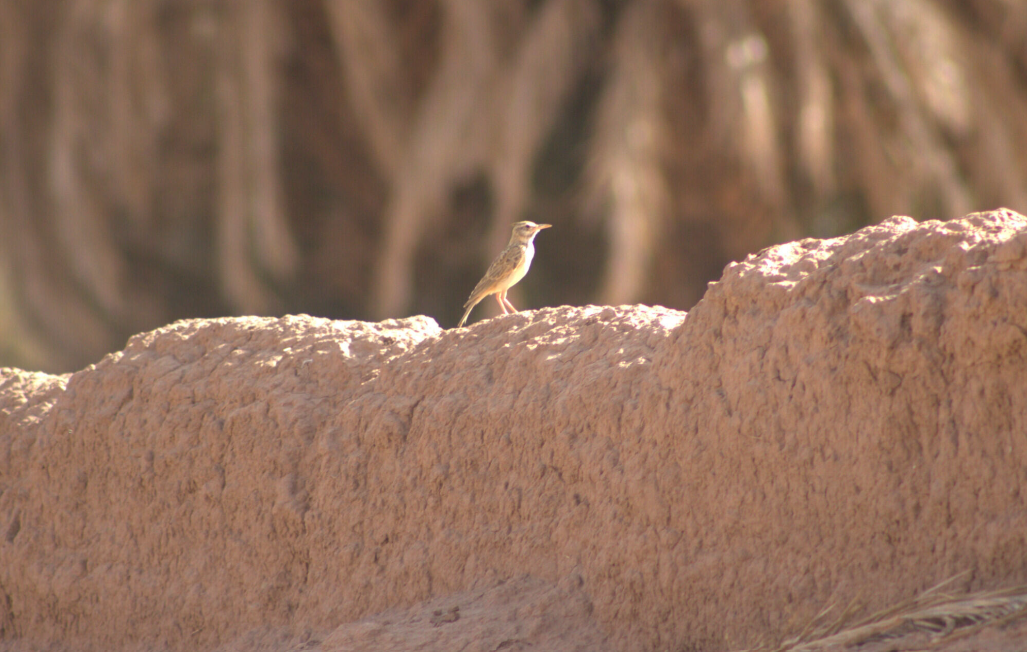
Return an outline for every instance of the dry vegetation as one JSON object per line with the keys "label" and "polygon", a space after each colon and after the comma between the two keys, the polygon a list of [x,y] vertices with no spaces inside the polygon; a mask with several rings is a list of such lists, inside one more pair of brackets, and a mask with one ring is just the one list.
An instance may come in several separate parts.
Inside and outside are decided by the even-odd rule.
{"label": "dry vegetation", "polygon": [[798,635],[773,646],[764,646],[746,652],[840,652],[846,650],[861,650],[865,652],[883,652],[887,650],[936,648],[980,633],[984,628],[998,629],[1027,617],[1027,585],[999,590],[980,592],[959,596],[948,593],[945,589],[958,580],[958,575],[906,601],[858,620],[852,614],[860,608],[855,602],[832,619],[832,608],[826,609]]}
{"label": "dry vegetation", "polygon": [[550,222],[532,275],[522,286],[530,304],[651,302],[687,309],[727,262],[770,243],[807,234],[830,237],[893,214],[942,219],[1003,204],[1027,212],[1027,4],[1013,0],[491,0],[0,0],[0,260],[2,264],[0,362],[50,369],[74,369],[123,344],[125,336],[180,317],[301,311],[333,317],[374,318],[424,312],[449,326],[481,271],[520,217]]}

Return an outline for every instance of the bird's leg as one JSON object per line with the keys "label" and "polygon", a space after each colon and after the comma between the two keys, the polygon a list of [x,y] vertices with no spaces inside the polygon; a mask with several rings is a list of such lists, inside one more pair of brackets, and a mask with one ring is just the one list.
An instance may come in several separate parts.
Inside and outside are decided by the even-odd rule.
{"label": "bird's leg", "polygon": [[503,292],[499,292],[495,293],[496,299],[500,306],[502,310],[503,314],[510,314],[504,301],[504,297],[505,291]]}
{"label": "bird's leg", "polygon": [[517,313],[518,311],[508,299],[507,296],[507,291],[502,292],[502,299],[506,306],[510,309],[511,313]]}

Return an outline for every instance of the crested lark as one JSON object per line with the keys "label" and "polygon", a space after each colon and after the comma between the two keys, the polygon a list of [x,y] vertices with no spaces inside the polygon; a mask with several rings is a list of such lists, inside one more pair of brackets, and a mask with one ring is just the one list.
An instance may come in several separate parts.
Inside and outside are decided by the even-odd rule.
{"label": "crested lark", "polygon": [[513,225],[512,235],[508,245],[489,267],[485,275],[475,287],[465,305],[465,311],[457,327],[462,327],[473,308],[488,295],[494,294],[504,314],[518,311],[507,298],[507,291],[526,275],[534,255],[533,239],[540,230],[552,227],[548,224],[538,224],[528,221],[522,221]]}

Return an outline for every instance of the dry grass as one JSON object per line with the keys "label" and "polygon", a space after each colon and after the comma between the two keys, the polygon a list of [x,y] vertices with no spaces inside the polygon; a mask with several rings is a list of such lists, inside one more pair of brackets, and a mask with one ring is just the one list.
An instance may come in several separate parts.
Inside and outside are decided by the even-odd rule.
{"label": "dry grass", "polygon": [[963,576],[956,576],[911,599],[857,620],[852,620],[859,607],[856,602],[851,603],[838,614],[832,614],[834,607],[828,607],[809,623],[799,634],[776,645],[756,648],[749,651],[798,652],[857,649],[882,640],[895,645],[899,639],[912,636],[927,636],[929,645],[937,645],[972,635],[987,627],[1000,627],[1013,621],[1027,616],[1027,585],[960,596],[952,595],[944,590]]}

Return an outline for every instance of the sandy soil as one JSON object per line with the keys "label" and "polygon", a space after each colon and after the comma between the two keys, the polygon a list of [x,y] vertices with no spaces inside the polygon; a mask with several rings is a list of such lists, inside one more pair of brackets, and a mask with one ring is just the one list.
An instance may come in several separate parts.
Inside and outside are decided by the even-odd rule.
{"label": "sandy soil", "polygon": [[[546,308],[445,331],[425,317],[376,323],[338,322],[302,316],[185,321],[131,338],[125,349],[78,373],[59,377],[7,369],[0,374],[0,639],[4,649],[115,650],[725,650],[794,636],[826,606],[861,600],[864,614],[899,603],[960,572],[953,594],[1027,584],[1027,219],[1005,210],[943,223],[896,218],[844,238],[782,244],[731,266],[690,314],[643,306]],[[1016,650],[1026,631],[1017,624],[984,628],[944,649]]]}

